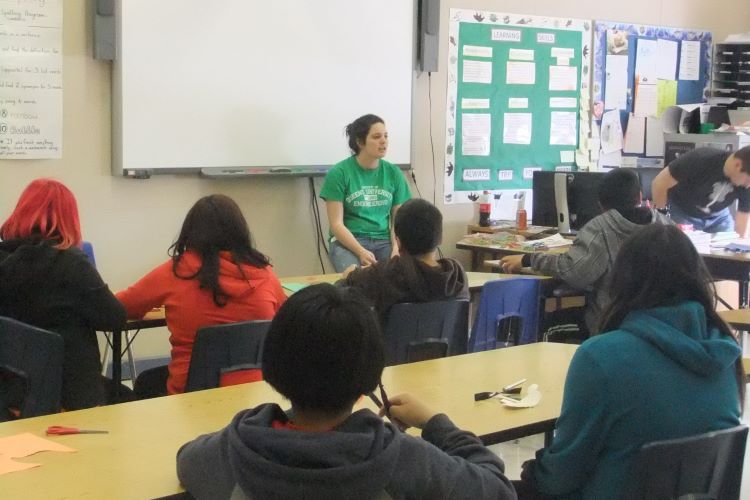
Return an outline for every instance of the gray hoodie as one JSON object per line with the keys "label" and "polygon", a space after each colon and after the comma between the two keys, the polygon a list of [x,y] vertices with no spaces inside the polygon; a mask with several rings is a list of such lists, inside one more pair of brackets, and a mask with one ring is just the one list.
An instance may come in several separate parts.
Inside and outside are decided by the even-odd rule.
{"label": "gray hoodie", "polygon": [[278,428],[278,422],[288,422],[288,417],[277,404],[266,404],[238,413],[228,427],[216,433],[202,436],[184,445],[177,454],[177,474],[184,487],[199,500],[229,498],[237,485],[248,498],[277,499],[338,499],[401,498],[516,499],[515,491],[505,476],[503,463],[472,434],[458,429],[445,415],[437,415],[430,420],[423,430],[421,439],[402,433],[369,410],[357,411],[335,429],[327,432],[309,432]]}
{"label": "gray hoodie", "polygon": [[531,255],[531,266],[536,272],[563,280],[569,285],[586,293],[586,324],[591,334],[595,334],[602,310],[609,301],[608,284],[609,276],[616,257],[624,241],[638,229],[647,224],[654,223],[670,224],[669,220],[657,211],[643,208],[637,209],[627,218],[615,209],[610,209],[591,220],[581,229],[569,251],[563,254],[548,254],[540,253]]}

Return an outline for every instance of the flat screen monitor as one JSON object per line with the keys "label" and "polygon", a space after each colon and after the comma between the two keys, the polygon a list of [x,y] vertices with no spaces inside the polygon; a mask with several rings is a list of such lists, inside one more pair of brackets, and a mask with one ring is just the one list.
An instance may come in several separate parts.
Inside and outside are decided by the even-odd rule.
{"label": "flat screen monitor", "polygon": [[[532,183],[533,194],[532,215],[532,224],[542,226],[561,227],[561,220],[567,220],[571,230],[580,230],[587,222],[601,213],[598,201],[598,191],[604,172],[555,172],[535,171]],[[554,181],[555,176],[564,176],[566,181],[565,200],[556,200]],[[567,213],[558,216],[558,207],[563,207],[567,205]]]}

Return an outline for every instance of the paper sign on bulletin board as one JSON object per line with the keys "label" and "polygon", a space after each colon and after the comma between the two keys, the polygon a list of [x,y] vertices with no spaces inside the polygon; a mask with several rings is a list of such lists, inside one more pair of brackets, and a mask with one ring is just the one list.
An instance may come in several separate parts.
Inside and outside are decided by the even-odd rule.
{"label": "paper sign on bulletin board", "polygon": [[601,168],[655,164],[663,155],[664,142],[661,118],[664,110],[676,104],[693,104],[705,102],[708,96],[712,58],[711,48],[712,38],[711,32],[603,21],[596,21],[594,27],[593,82],[593,105],[592,128],[595,132],[592,147],[592,159]]}
{"label": "paper sign on bulletin board", "polygon": [[449,53],[444,198],[446,204],[474,202],[485,189],[500,197],[502,218],[513,218],[520,192],[526,192],[527,209],[531,208],[532,177],[535,170],[575,170],[589,165],[577,165],[575,160],[588,157],[589,120],[589,82],[591,21],[456,9],[451,9],[449,25]]}

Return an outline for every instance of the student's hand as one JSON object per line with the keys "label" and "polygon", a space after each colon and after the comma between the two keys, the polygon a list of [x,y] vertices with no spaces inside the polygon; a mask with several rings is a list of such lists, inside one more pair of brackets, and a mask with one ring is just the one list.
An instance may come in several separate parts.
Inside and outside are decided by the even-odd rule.
{"label": "student's hand", "polygon": [[342,273],[342,278],[347,278],[350,273],[356,269],[357,269],[357,265],[356,264],[352,264],[346,268]]}
{"label": "student's hand", "polygon": [[[404,429],[410,427],[423,428],[429,420],[437,414],[437,413],[426,406],[408,393],[405,393],[389,398],[391,420]],[[380,414],[382,417],[385,412],[381,407]]]}
{"label": "student's hand", "polygon": [[371,252],[367,250],[363,250],[358,256],[360,260],[362,266],[368,266],[377,262],[375,255]]}
{"label": "student's hand", "polygon": [[514,274],[517,273],[521,270],[522,266],[522,261],[523,255],[510,255],[504,257],[500,259],[500,265],[504,273]]}

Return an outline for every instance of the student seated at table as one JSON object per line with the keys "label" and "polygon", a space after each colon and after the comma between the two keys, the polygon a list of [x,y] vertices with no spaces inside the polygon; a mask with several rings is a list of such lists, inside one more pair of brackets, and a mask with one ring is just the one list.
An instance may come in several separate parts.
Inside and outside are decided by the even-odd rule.
{"label": "student seated at table", "polygon": [[262,363],[265,380],[291,403],[291,409],[284,411],[277,404],[269,403],[238,413],[227,427],[215,433],[202,436],[184,445],[177,454],[177,472],[182,485],[198,499],[249,498],[297,499],[422,498],[515,499],[514,490],[504,475],[504,463],[471,433],[458,429],[446,415],[434,412],[406,393],[390,398],[390,415],[402,425],[422,428],[422,439],[406,434],[368,409],[353,411],[353,407],[362,396],[376,390],[384,367],[384,351],[378,321],[369,304],[357,290],[319,283],[301,290],[288,299],[272,322],[265,344]]}
{"label": "student seated at table", "polygon": [[[100,354],[95,331],[120,328],[125,320],[125,311],[80,248],[82,241],[77,203],[73,193],[60,182],[49,179],[38,179],[31,182],[21,195],[13,212],[0,228],[0,311],[0,315],[58,333],[64,341],[64,356],[61,404],[64,409],[73,410],[101,405],[107,402],[106,380],[101,375]],[[0,399],[6,399],[5,404],[17,404],[22,396],[14,391],[13,386],[19,381],[0,384]]]}
{"label": "student seated at table", "polygon": [[250,320],[266,320],[272,318],[285,299],[285,295],[267,257],[253,247],[247,223],[238,205],[228,196],[215,194],[201,198],[188,212],[177,240],[170,248],[171,258],[150,272],[126,290],[117,293],[117,297],[124,305],[130,318],[139,318],[155,307],[164,305],[167,325],[170,332],[171,360],[168,366],[144,371],[137,379],[134,388],[137,396],[143,398],[184,392],[196,330],[204,326]]}
{"label": "student seated at table", "polygon": [[645,443],[689,436],[739,425],[745,387],[740,348],[736,339],[714,309],[716,298],[711,278],[701,258],[688,238],[677,227],[654,224],[640,230],[623,244],[612,272],[611,287],[612,302],[603,313],[601,334],[583,342],[574,355],[566,378],[562,408],[551,447],[537,452],[537,459],[524,464],[523,479],[543,495],[568,498],[620,498],[629,478],[629,470],[635,454]]}
{"label": "student seated at table", "polygon": [[667,218],[655,210],[641,206],[642,198],[639,179],[635,173],[629,170],[615,169],[604,175],[598,194],[599,202],[603,213],[589,221],[579,232],[573,244],[566,253],[558,254],[541,253],[505,256],[501,260],[503,272],[516,273],[523,267],[531,267],[536,273],[552,276],[585,293],[586,303],[584,314],[585,324],[580,325],[585,337],[596,332],[601,312],[608,302],[607,282],[616,257],[624,241],[637,230],[651,223],[670,223]]}
{"label": "student seated at table", "polygon": [[442,215],[438,209],[428,201],[421,199],[412,199],[405,202],[396,213],[394,224],[395,238],[398,246],[399,254],[391,259],[362,268],[351,266],[344,271],[343,278],[340,283],[360,289],[374,304],[382,319],[386,317],[391,306],[397,303],[412,302],[425,302],[455,298],[462,299],[469,299],[468,282],[466,274],[460,263],[452,258],[438,259],[437,248],[442,239]]}

